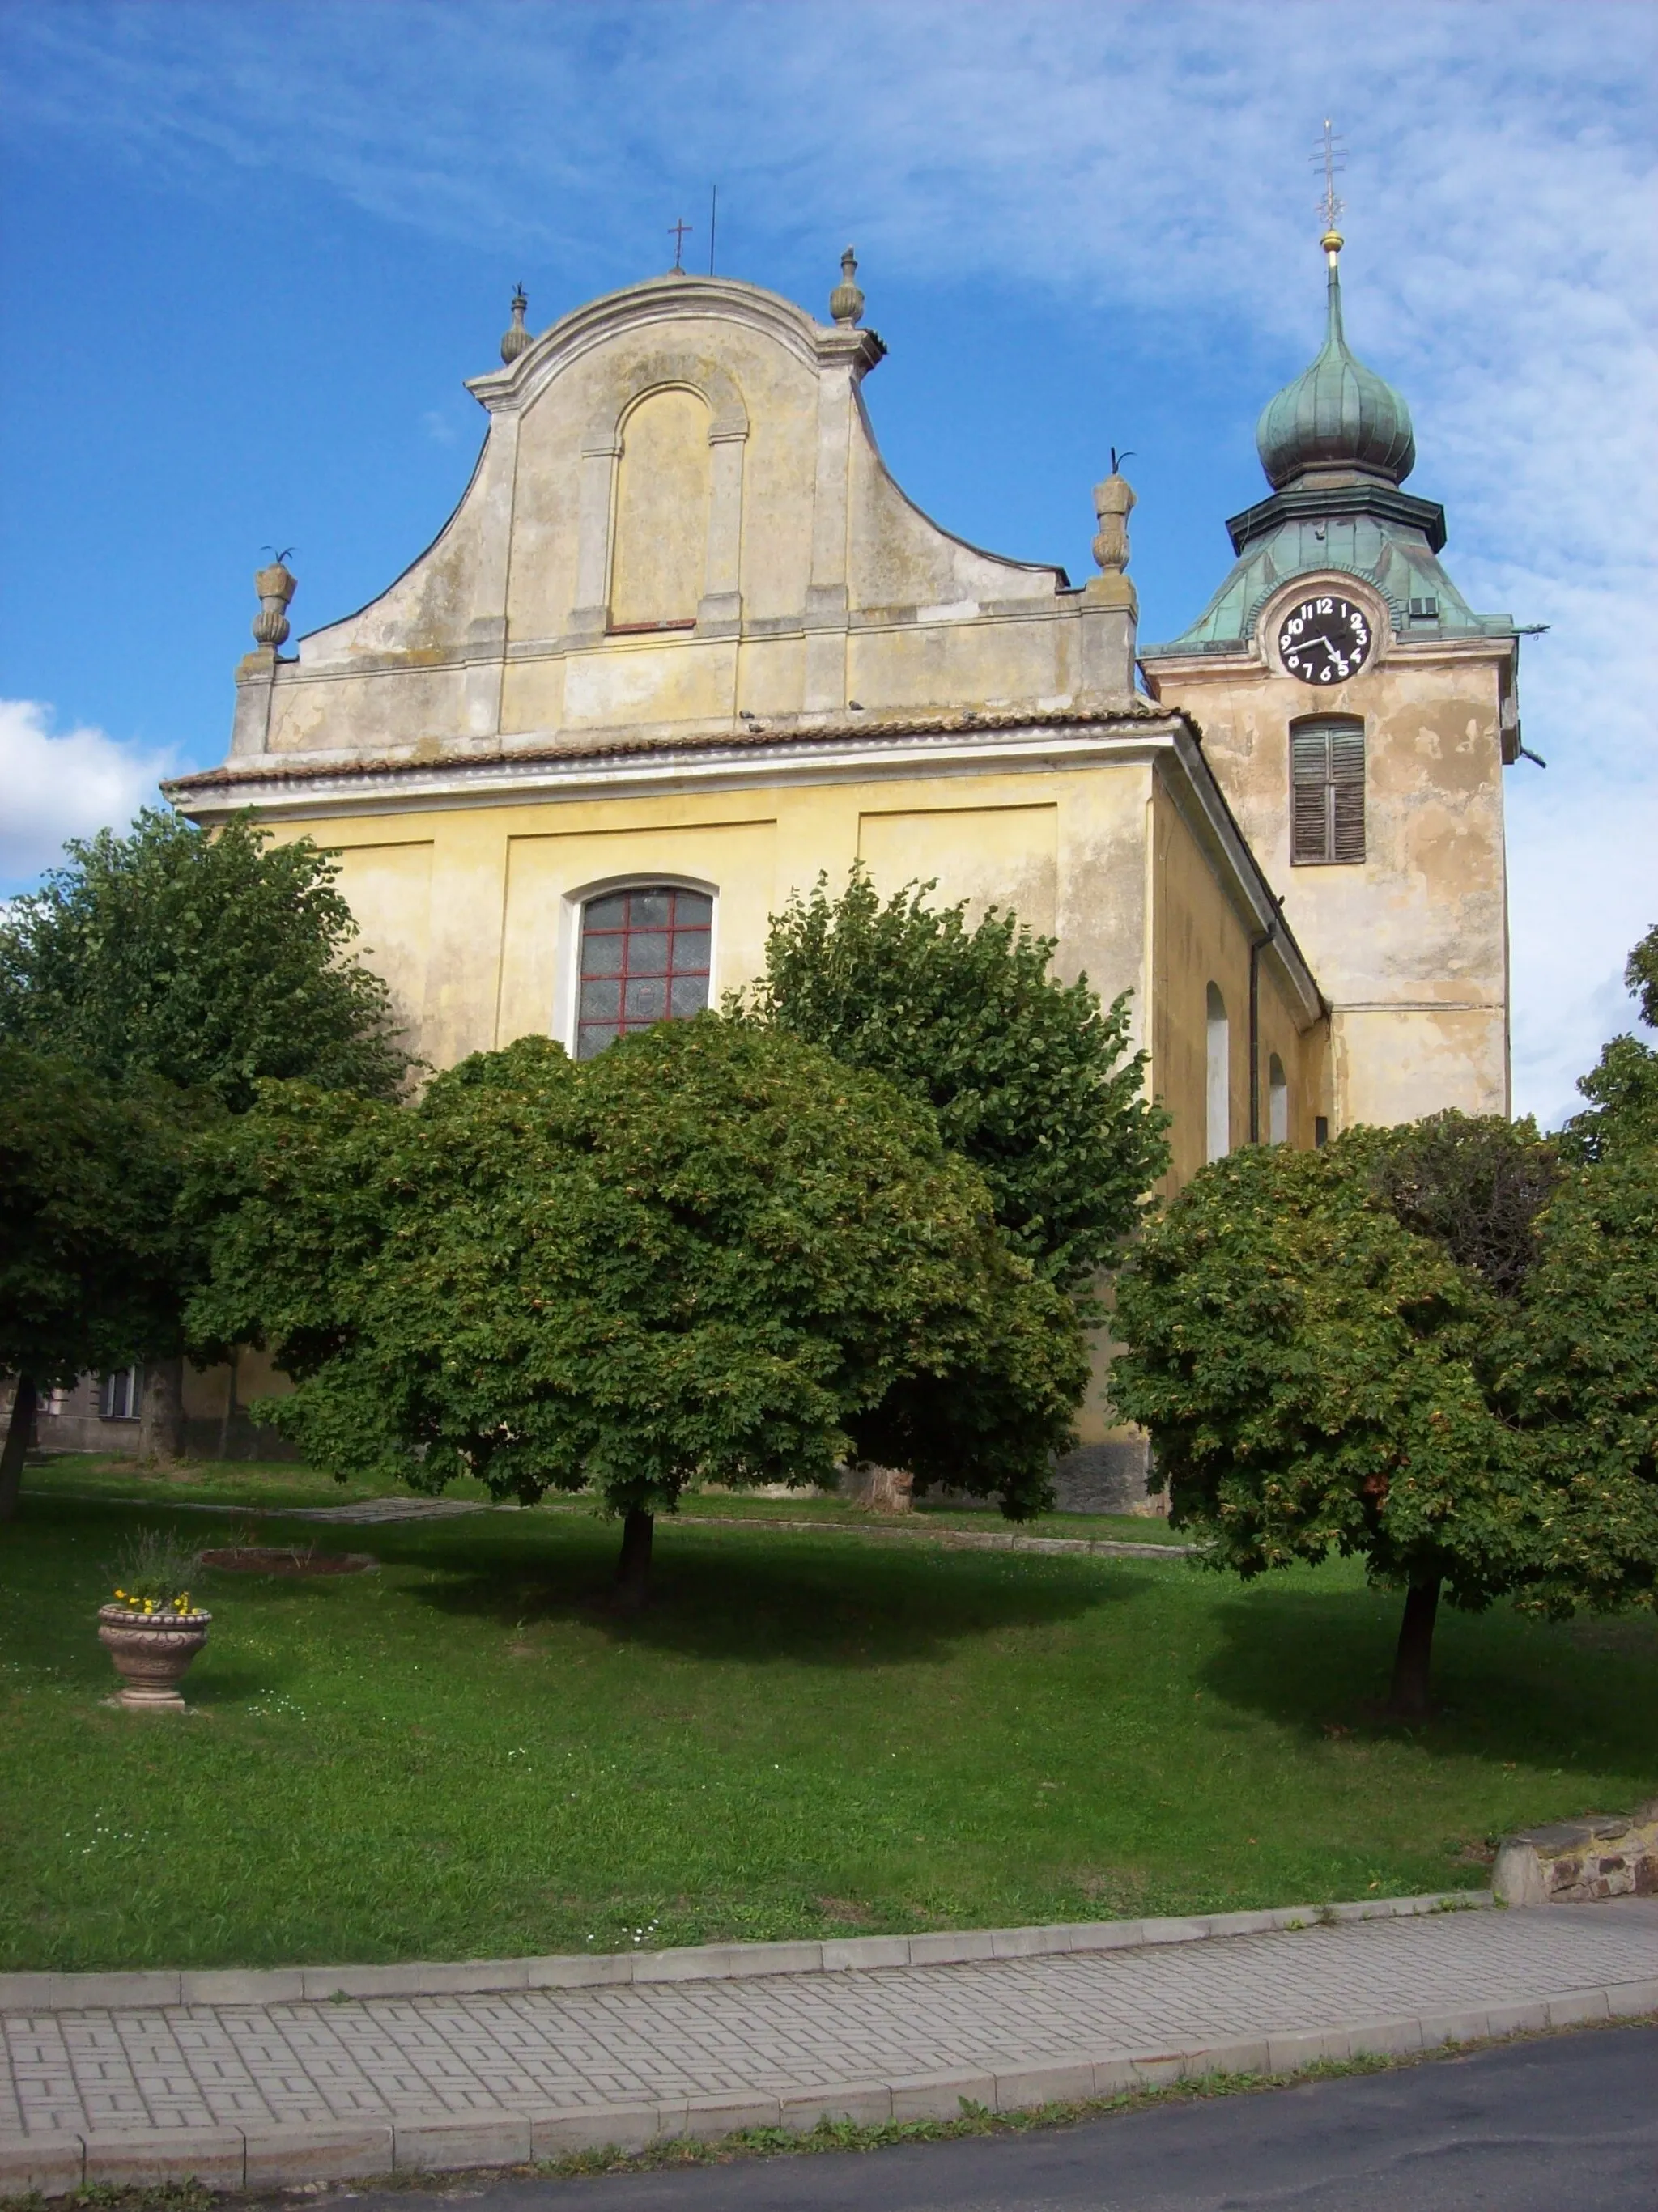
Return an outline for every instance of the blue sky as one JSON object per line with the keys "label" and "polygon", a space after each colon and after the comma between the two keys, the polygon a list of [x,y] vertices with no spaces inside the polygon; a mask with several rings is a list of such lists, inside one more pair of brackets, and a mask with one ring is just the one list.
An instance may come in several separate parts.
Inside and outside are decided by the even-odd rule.
{"label": "blue sky", "polygon": [[375,595],[432,536],[466,483],[484,425],[460,380],[492,366],[513,281],[525,281],[537,329],[584,298],[662,270],[683,214],[688,262],[706,266],[709,186],[719,185],[718,266],[824,309],[843,245],[857,242],[869,321],[892,349],[866,393],[899,481],[948,527],[1003,551],[1089,572],[1090,491],[1113,444],[1135,450],[1134,562],[1148,640],[1183,628],[1227,567],[1222,519],[1264,490],[1252,440],[1259,406],[1317,348],[1323,286],[1309,151],[1326,113],[1347,141],[1344,280],[1351,342],[1410,398],[1420,456],[1410,489],[1448,506],[1448,566],[1476,606],[1552,627],[1523,653],[1526,741],[1551,764],[1509,772],[1517,1104],[1557,1119],[1604,1036],[1629,1021],[1622,958],[1658,914],[1658,754],[1651,726],[1658,402],[1653,332],[1655,11],[1639,0],[1527,8],[1456,0],[1413,5],[851,4],[435,3],[0,0],[7,222],[0,280],[0,890],[28,882],[68,835],[127,817],[164,771],[221,758],[262,546],[294,544],[296,628],[316,627]]}

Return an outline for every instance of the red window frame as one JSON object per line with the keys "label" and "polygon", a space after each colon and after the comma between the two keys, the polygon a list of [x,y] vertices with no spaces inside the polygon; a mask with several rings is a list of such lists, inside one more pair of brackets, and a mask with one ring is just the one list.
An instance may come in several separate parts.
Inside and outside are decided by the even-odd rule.
{"label": "red window frame", "polygon": [[686,1018],[708,1006],[713,899],[710,895],[664,884],[648,884],[596,895],[583,905],[578,960],[576,1057],[589,1059],[618,1036],[637,1032],[664,1019]]}

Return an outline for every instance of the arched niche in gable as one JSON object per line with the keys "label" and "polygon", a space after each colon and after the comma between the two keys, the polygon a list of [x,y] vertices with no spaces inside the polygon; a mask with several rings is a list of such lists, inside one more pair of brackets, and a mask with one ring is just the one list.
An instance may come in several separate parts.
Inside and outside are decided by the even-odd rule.
{"label": "arched niche in gable", "polygon": [[708,435],[709,408],[701,394],[681,385],[656,387],[635,403],[624,419],[616,464],[607,608],[611,631],[694,625],[704,589],[711,471]]}
{"label": "arched niche in gable", "polygon": [[[748,414],[735,380],[716,362],[686,348],[619,358],[607,378],[582,439],[576,603],[569,623],[571,633],[592,635],[637,622],[684,621],[686,615],[628,614],[622,608],[646,604],[649,595],[684,594],[699,526],[702,536],[700,591],[689,613],[704,635],[735,629],[739,623],[743,449],[748,433]],[[698,419],[703,423],[706,469],[692,458]],[[653,483],[653,455],[664,470]],[[627,461],[631,432],[636,460]]]}

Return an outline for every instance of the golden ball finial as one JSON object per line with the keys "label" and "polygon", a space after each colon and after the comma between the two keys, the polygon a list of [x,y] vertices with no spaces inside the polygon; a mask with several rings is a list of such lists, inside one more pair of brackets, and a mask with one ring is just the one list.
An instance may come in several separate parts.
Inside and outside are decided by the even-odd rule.
{"label": "golden ball finial", "polygon": [[1344,238],[1332,228],[1326,230],[1320,241],[1322,247],[1332,258],[1339,254],[1344,243]]}

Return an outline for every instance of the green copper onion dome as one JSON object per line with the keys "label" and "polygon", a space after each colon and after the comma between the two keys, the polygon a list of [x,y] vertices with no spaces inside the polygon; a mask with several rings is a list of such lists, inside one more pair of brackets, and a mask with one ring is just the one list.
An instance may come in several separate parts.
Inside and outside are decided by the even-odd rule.
{"label": "green copper onion dome", "polygon": [[1310,367],[1269,402],[1259,421],[1256,443],[1265,472],[1275,489],[1280,489],[1309,469],[1356,469],[1398,484],[1411,472],[1416,457],[1410,412],[1400,393],[1356,360],[1345,343],[1337,260],[1343,240],[1332,230],[1323,239],[1329,264],[1327,331],[1323,348]]}

